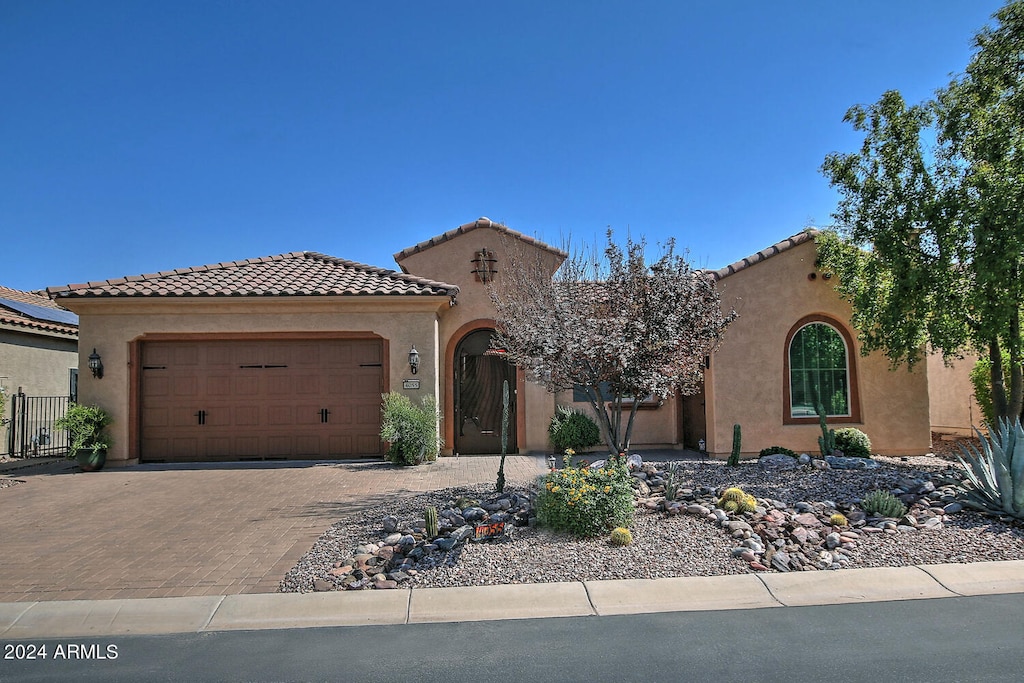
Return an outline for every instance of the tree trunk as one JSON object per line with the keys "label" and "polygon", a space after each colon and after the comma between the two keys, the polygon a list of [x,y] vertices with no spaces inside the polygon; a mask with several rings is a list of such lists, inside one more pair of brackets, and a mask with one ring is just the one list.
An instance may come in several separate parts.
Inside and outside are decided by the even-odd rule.
{"label": "tree trunk", "polygon": [[1006,418],[1011,420],[1015,417],[1020,416],[1024,405],[1024,383],[1022,373],[1021,327],[1019,309],[1015,309],[1010,321],[1010,337],[1008,341],[1011,367],[1010,386],[1010,394],[1007,400]]}
{"label": "tree trunk", "polygon": [[[1008,416],[1008,406],[1003,373],[1002,355],[998,339],[993,339],[989,344],[990,375],[991,381],[991,395],[993,406],[993,416],[997,421]],[[997,425],[989,425],[991,429]]]}

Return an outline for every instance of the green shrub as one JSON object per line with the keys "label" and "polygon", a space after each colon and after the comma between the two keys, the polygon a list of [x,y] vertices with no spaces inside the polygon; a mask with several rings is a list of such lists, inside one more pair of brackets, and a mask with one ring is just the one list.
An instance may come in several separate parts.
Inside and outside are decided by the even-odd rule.
{"label": "green shrub", "polygon": [[436,460],[443,441],[439,435],[438,424],[440,417],[433,396],[424,396],[417,407],[405,394],[392,392],[382,396],[382,414],[381,439],[390,443],[386,457],[393,463],[399,465],[414,465],[426,461]]}
{"label": "green shrub", "polygon": [[112,444],[112,440],[106,433],[106,427],[112,423],[112,417],[102,409],[96,406],[89,406],[71,402],[65,414],[54,422],[54,428],[68,431],[68,457],[73,458],[80,452],[91,451],[95,453],[108,450]]}
{"label": "green shrub", "polygon": [[549,424],[549,435],[556,452],[563,452],[568,449],[576,451],[598,445],[601,441],[600,429],[593,419],[569,406],[559,406]]}
{"label": "green shrub", "polygon": [[869,437],[863,432],[856,428],[848,427],[835,430],[835,448],[842,451],[845,456],[852,457],[871,458],[871,443]]}
{"label": "green shrub", "polygon": [[784,454],[795,458],[798,457],[796,452],[787,448],[779,446],[771,446],[761,450],[758,457],[762,457],[775,454]]}
{"label": "green shrub", "polygon": [[577,536],[591,537],[603,534],[615,527],[628,527],[632,521],[634,512],[634,496],[629,473],[624,461],[617,459],[605,468],[588,468],[566,467],[560,470],[550,472],[543,477],[543,484],[538,494],[536,504],[538,521],[543,525],[559,531],[565,531]]}
{"label": "green shrub", "polygon": [[861,503],[861,507],[868,515],[891,518],[898,518],[903,516],[907,510],[904,504],[896,497],[888,491],[880,490],[875,490],[865,496]]}

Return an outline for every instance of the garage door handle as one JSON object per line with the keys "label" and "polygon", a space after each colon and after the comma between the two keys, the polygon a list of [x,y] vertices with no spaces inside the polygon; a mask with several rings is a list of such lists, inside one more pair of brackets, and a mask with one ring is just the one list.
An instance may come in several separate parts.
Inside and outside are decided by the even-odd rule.
{"label": "garage door handle", "polygon": [[321,423],[328,423],[328,416],[330,413],[329,409],[323,408],[319,411]]}
{"label": "garage door handle", "polygon": [[204,410],[199,410],[195,415],[198,419],[198,425],[205,425],[206,421],[207,412]]}

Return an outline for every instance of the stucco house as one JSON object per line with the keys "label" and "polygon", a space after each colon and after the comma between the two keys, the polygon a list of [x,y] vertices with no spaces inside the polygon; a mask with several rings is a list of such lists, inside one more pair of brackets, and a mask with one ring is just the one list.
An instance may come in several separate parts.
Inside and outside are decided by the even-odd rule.
{"label": "stucco house", "polygon": [[[78,355],[78,337],[77,316],[62,308],[45,295],[0,286],[0,387],[10,399],[20,389],[25,395],[33,397],[67,397],[76,390]],[[11,425],[9,421],[12,403],[9,399],[0,428],[0,454],[15,450],[11,443]],[[31,432],[39,428],[36,423],[47,416],[31,415],[31,425],[27,416],[20,430]]]}
{"label": "stucco house", "polygon": [[[392,391],[438,399],[446,453],[470,454],[499,452],[501,384],[510,379],[514,418],[510,452],[548,452],[547,425],[558,404],[574,402],[573,391],[553,396],[488,348],[494,324],[487,283],[500,284],[506,240],[512,239],[556,271],[566,253],[483,217],[396,253],[400,273],[313,252],[299,252],[49,289],[60,305],[79,314],[82,348],[97,349],[106,372],[94,378],[82,357],[80,397],[113,413],[115,446],[107,462],[125,465],[141,461],[365,457],[383,454],[378,434],[380,393]],[[878,453],[919,454],[930,450],[928,380],[926,369],[893,371],[881,355],[862,357],[849,324],[849,308],[816,269],[813,232],[804,232],[714,273],[725,304],[741,313],[708,366],[704,394],[649,404],[638,414],[633,448],[694,446],[703,438],[710,454],[728,454],[734,422],[743,425],[745,453],[780,444],[799,451],[815,449],[818,430],[808,386],[827,386],[833,423],[856,425],[870,435]],[[827,359],[812,359],[809,351],[824,345],[832,350]]]}

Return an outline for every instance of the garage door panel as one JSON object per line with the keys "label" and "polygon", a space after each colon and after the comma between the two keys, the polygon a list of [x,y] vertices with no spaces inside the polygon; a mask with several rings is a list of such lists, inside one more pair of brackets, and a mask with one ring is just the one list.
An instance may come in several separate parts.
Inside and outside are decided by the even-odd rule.
{"label": "garage door panel", "polygon": [[[294,411],[294,423],[303,427],[314,426],[322,424],[322,420],[320,412],[321,408],[319,404],[306,404],[304,405],[296,405]],[[328,419],[333,416],[328,414]]]}
{"label": "garage door panel", "polygon": [[218,346],[207,346],[205,350],[206,354],[206,365],[212,367],[221,367],[228,368],[235,364],[234,354],[230,346],[224,345]]}
{"label": "garage door panel", "polygon": [[380,449],[380,441],[378,435],[363,435],[356,438],[356,452],[371,454],[379,453]]}
{"label": "garage door panel", "polygon": [[289,435],[274,435],[266,437],[267,451],[266,455],[269,457],[287,457],[292,455],[293,448],[295,439]]}
{"label": "garage door panel", "polygon": [[256,395],[259,391],[259,378],[256,374],[248,375],[240,374],[233,377],[234,396],[251,396]]}
{"label": "garage door panel", "polygon": [[195,438],[179,437],[171,440],[171,446],[174,457],[182,459],[195,459],[198,454],[198,440]]}
{"label": "garage door panel", "polygon": [[156,428],[169,426],[170,422],[170,410],[166,408],[148,408],[142,411],[142,422],[144,427],[151,427]]}
{"label": "garage door panel", "polygon": [[234,445],[233,440],[229,437],[226,436],[222,437],[207,437],[204,441],[204,447],[208,456],[219,458],[229,457],[233,455],[234,451]]}
{"label": "garage door panel", "polygon": [[294,390],[297,395],[316,395],[320,393],[321,383],[320,376],[310,374],[306,374],[295,377],[294,382]]}
{"label": "garage door panel", "polygon": [[293,409],[291,405],[275,405],[267,407],[267,424],[273,426],[291,425],[295,424]]}
{"label": "garage door panel", "polygon": [[232,378],[228,375],[209,375],[205,378],[206,384],[206,392],[208,396],[219,397],[230,397],[232,394]]}
{"label": "garage door panel", "polygon": [[[381,340],[327,340],[171,342],[144,342],[140,414],[142,458],[146,460],[187,460],[251,458],[332,458],[381,454],[380,429],[380,396],[383,380]],[[204,423],[199,425],[198,411],[205,411]],[[321,417],[321,409],[328,409],[326,423]]]}
{"label": "garage door panel", "polygon": [[378,395],[381,393],[380,378],[380,373],[361,373],[352,377],[352,388],[351,393],[359,395]]}
{"label": "garage door panel", "polygon": [[170,409],[171,419],[170,427],[174,428],[198,426],[197,408],[182,406],[175,406]]}
{"label": "garage door panel", "polygon": [[251,427],[259,425],[259,407],[252,405],[233,406],[233,425],[240,427]]}
{"label": "garage door panel", "polygon": [[147,373],[142,394],[144,398],[149,397],[163,397],[169,395],[170,391],[170,378],[164,375],[158,376],[153,376]]}
{"label": "garage door panel", "polygon": [[317,435],[301,435],[295,439],[296,449],[296,456],[303,457],[319,457],[321,454],[321,438]]}
{"label": "garage door panel", "polygon": [[334,434],[329,437],[328,455],[335,457],[350,454],[357,451],[354,445],[354,441],[351,435],[346,435]]}
{"label": "garage door panel", "polygon": [[363,405],[355,407],[355,417],[354,424],[358,426],[368,426],[379,425],[379,406],[375,405]]}
{"label": "garage door panel", "polygon": [[295,393],[294,377],[276,370],[266,378],[266,387],[269,394],[286,397],[291,396]]}
{"label": "garage door panel", "polygon": [[172,379],[172,391],[175,397],[193,397],[198,395],[199,385],[198,377],[194,376],[179,376]]}
{"label": "garage door panel", "polygon": [[173,364],[178,367],[193,367],[200,365],[200,349],[198,345],[194,344],[180,344],[175,347],[173,355]]}
{"label": "garage door panel", "polygon": [[235,437],[234,442],[234,455],[241,457],[246,457],[259,456],[259,440],[257,436],[248,435],[250,436]]}
{"label": "garage door panel", "polygon": [[353,362],[358,365],[371,364],[378,364],[382,362],[382,346],[380,343],[368,341],[357,341],[352,344],[353,358]]}

